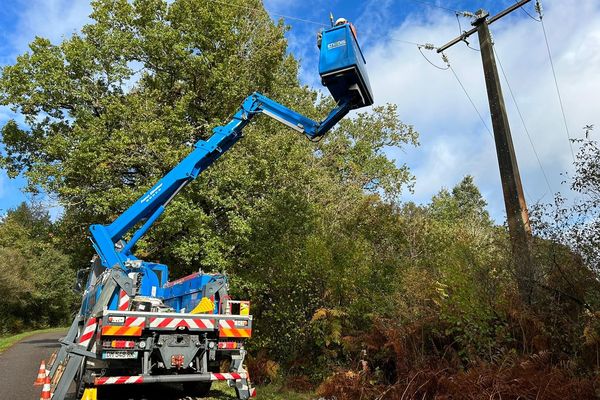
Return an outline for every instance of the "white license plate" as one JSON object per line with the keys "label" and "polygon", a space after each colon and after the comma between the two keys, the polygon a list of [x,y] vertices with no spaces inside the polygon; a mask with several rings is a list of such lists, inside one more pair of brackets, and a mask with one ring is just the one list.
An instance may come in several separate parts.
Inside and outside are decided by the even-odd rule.
{"label": "white license plate", "polygon": [[131,351],[117,351],[113,352],[103,352],[102,357],[104,359],[136,359],[137,357],[137,352]]}

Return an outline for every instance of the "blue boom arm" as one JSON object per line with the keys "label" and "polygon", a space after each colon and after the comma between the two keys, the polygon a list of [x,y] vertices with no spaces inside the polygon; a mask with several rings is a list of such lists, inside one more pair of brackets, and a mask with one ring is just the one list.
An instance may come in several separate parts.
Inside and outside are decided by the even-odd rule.
{"label": "blue boom arm", "polygon": [[[356,38],[356,32],[348,22],[332,27],[321,32],[319,71],[322,81],[338,104],[324,120],[318,123],[258,93],[254,93],[245,99],[241,107],[228,124],[215,128],[212,135],[207,141],[201,140],[195,144],[194,150],[111,224],[107,225],[92,225],[90,229],[94,246],[105,268],[119,266],[127,272],[126,261],[136,259],[132,252],[135,244],[161,215],[169,203],[180,190],[206,169],[241,138],[243,129],[255,115],[262,113],[305,135],[311,140],[323,135],[351,110],[367,106],[373,104],[373,97],[366,71],[366,62]],[[141,222],[142,224],[126,243],[124,240],[125,235]]]}
{"label": "blue boom arm", "polygon": [[[353,95],[341,99],[338,104],[322,122],[318,123],[278,103],[259,93],[254,93],[247,98],[228,124],[214,128],[213,134],[207,141],[201,140],[196,143],[193,151],[142,196],[112,223],[108,225],[95,224],[90,227],[93,244],[105,267],[110,268],[118,265],[127,272],[125,261],[136,259],[132,252],[132,248],[162,214],[169,203],[179,191],[213,163],[242,137],[242,131],[255,115],[262,113],[305,135],[311,140],[323,135],[348,113],[352,107]],[[128,242],[124,242],[124,235],[142,221],[144,222],[131,237]]]}

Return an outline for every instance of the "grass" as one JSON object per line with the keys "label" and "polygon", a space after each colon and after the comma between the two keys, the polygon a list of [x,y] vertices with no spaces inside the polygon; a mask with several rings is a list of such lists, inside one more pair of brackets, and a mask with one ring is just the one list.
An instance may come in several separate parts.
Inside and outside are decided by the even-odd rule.
{"label": "grass", "polygon": [[0,337],[0,354],[4,351],[20,341],[30,336],[43,333],[60,332],[68,329],[64,327],[60,327],[58,328],[53,328],[24,332],[16,335]]}
{"label": "grass", "polygon": [[[280,385],[271,384],[269,385],[257,387],[257,397],[263,400],[309,400],[317,398],[314,394],[306,393],[300,393],[283,390]],[[214,382],[208,397],[204,400],[237,400],[234,389],[233,388],[229,388],[225,382]]]}

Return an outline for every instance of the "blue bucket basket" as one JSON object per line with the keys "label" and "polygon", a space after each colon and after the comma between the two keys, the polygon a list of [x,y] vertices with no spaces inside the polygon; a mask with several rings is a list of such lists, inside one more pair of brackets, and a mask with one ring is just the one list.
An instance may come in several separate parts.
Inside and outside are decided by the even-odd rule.
{"label": "blue bucket basket", "polygon": [[319,72],[323,85],[327,87],[334,99],[338,102],[343,99],[351,98],[351,108],[355,109],[373,104],[373,96],[366,69],[366,62],[350,24],[343,24],[323,31],[322,35],[320,51]]}

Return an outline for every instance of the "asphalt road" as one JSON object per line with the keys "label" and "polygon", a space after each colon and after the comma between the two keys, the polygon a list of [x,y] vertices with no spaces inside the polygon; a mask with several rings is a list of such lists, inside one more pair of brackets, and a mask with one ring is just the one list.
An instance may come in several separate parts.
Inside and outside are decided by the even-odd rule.
{"label": "asphalt road", "polygon": [[[0,400],[38,400],[41,392],[41,386],[33,386],[42,359],[47,361],[52,353],[59,347],[58,339],[66,334],[65,332],[41,334],[29,337],[18,343],[0,355]],[[122,385],[104,389],[98,392],[98,399],[123,400],[195,400],[185,395],[179,385],[164,385]],[[233,389],[228,389],[227,391],[215,390],[211,391],[209,399],[233,400],[238,398],[233,396]],[[72,393],[67,400],[74,400]]]}
{"label": "asphalt road", "polygon": [[39,399],[41,391],[41,386],[32,386],[36,378],[40,363],[42,359],[48,360],[50,356],[59,346],[58,339],[66,334],[66,332],[59,332],[57,333],[46,333],[28,337],[7,350],[0,355],[0,400],[26,400]]}

